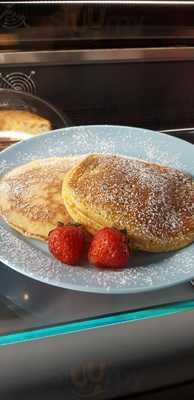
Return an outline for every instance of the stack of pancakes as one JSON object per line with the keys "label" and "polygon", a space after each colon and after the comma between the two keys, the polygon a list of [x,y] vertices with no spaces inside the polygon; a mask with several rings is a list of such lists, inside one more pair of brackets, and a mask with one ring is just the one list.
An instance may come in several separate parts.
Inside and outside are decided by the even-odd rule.
{"label": "stack of pancakes", "polygon": [[84,225],[89,232],[93,234],[98,230],[104,227],[113,227],[120,230],[125,230],[128,236],[130,246],[146,251],[155,252],[168,251],[178,249],[194,241],[194,185],[191,177],[178,170],[142,161],[114,155],[91,154],[80,158],[52,158],[44,160],[33,161],[10,172],[0,180],[0,211],[3,218],[14,228],[25,235],[39,239],[47,240],[49,231],[55,227],[58,221],[66,223],[76,222]]}

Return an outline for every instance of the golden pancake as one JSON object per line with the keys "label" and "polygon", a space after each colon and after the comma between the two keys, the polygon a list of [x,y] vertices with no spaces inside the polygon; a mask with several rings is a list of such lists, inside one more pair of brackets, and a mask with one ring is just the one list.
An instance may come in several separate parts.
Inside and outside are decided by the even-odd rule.
{"label": "golden pancake", "polygon": [[127,230],[130,246],[146,251],[155,252],[163,252],[178,249],[194,241],[194,187],[192,178],[177,170],[170,168],[133,159],[111,155],[97,155],[93,154],[86,157],[68,171],[64,178],[62,192],[64,203],[71,217],[78,223],[84,224],[91,234],[104,227],[111,227]]}
{"label": "golden pancake", "polygon": [[51,158],[32,161],[24,165],[17,167],[5,175],[0,181],[0,213],[9,225],[24,235],[30,237],[42,240],[47,240],[49,231],[56,227],[58,220],[66,224],[72,221],[65,208],[61,196],[61,192],[62,182],[65,174],[79,158],[73,157],[67,157],[65,158]]}

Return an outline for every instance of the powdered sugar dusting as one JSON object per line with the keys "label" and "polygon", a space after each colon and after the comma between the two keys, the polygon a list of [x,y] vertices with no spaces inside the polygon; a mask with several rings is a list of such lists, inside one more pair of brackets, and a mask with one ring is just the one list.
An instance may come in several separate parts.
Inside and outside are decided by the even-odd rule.
{"label": "powdered sugar dusting", "polygon": [[10,163],[7,162],[7,160],[3,159],[1,160],[0,161],[0,176],[5,174],[10,168]]}
{"label": "powdered sugar dusting", "polygon": [[[97,152],[105,154],[121,154],[131,158],[141,159],[150,162],[160,163],[164,165],[180,169],[186,170],[188,167],[187,157],[183,155],[182,147],[193,146],[185,142],[183,145],[176,146],[176,151],[172,151],[173,144],[169,147],[169,141],[174,139],[166,135],[163,135],[142,129],[123,127],[101,126],[77,126],[79,127],[68,128],[47,134],[42,135],[10,147],[5,151],[1,153],[0,162],[0,176],[3,172],[2,168],[3,164],[8,163],[6,170],[34,159],[44,158],[54,156],[72,155],[92,153]],[[190,159],[190,166],[194,171],[194,160]],[[11,153],[14,156],[12,161]]]}
{"label": "powdered sugar dusting", "polygon": [[[75,193],[76,204],[81,199],[88,208],[96,210],[101,216],[105,214],[105,221],[111,217],[115,227],[119,229],[129,229],[129,233],[133,238],[136,245],[135,237],[139,238],[146,237],[151,240],[154,248],[157,246],[161,248],[161,241],[164,247],[170,246],[169,241],[183,240],[185,234],[194,233],[194,189],[192,178],[174,169],[144,162],[137,160],[132,160],[117,156],[94,156],[87,157],[75,175],[71,179],[71,187]],[[85,170],[84,166],[84,162],[87,167]],[[91,183],[88,189],[88,182]]]}
{"label": "powdered sugar dusting", "polygon": [[78,267],[65,266],[53,258],[42,251],[34,247],[27,242],[22,240],[10,231],[1,226],[0,227],[1,260],[10,266],[20,272],[46,283],[66,288],[70,287],[73,289],[81,289],[85,291],[91,291],[107,293],[134,292],[154,289],[158,287],[171,285],[179,280],[184,281],[191,279],[194,275],[194,254],[192,250],[178,252],[170,255],[169,258],[161,258],[159,263],[155,262],[151,263],[147,266],[137,266],[130,265],[130,268],[120,271],[101,271],[88,266],[84,267]]}

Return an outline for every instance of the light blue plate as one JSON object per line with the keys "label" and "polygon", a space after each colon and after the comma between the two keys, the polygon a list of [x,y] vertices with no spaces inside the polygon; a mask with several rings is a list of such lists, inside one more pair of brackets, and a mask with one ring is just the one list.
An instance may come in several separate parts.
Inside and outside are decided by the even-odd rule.
{"label": "light blue plate", "polygon": [[[131,258],[129,267],[119,272],[107,271],[101,271],[90,266],[80,267],[65,266],[53,258],[49,253],[46,245],[34,240],[25,238],[8,227],[2,220],[0,226],[0,260],[17,271],[45,283],[60,287],[83,291],[105,293],[132,293],[148,291],[178,284],[194,278],[194,244],[176,252],[165,254],[142,254],[136,255]],[[177,168],[194,176],[194,146],[184,141],[156,132],[137,128],[114,126],[82,126],[80,127],[67,128],[32,138],[15,145],[0,153],[0,173],[3,174],[16,166],[34,159],[56,156],[82,154],[93,152],[108,153],[115,153]]]}

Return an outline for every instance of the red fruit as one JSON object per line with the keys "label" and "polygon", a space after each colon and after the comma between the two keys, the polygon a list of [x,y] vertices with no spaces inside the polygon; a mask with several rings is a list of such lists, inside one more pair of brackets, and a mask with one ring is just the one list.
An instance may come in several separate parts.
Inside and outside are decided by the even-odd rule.
{"label": "red fruit", "polygon": [[89,248],[88,256],[89,262],[93,265],[97,267],[104,268],[121,268],[127,265],[129,259],[129,255],[130,255],[128,246],[127,242],[127,238],[125,234],[115,229],[111,228],[103,228],[97,232],[92,241]]}
{"label": "red fruit", "polygon": [[59,260],[66,264],[73,265],[77,264],[80,260],[84,249],[85,241],[85,236],[81,226],[69,225],[66,226],[61,224],[49,233],[48,244],[49,249],[52,254]]}

